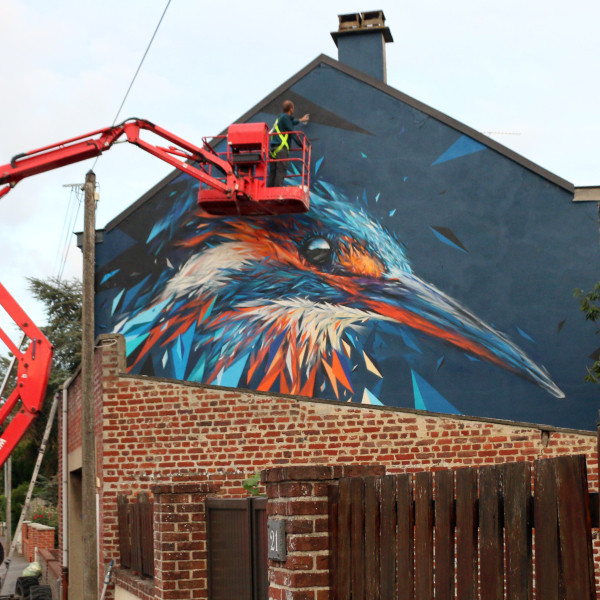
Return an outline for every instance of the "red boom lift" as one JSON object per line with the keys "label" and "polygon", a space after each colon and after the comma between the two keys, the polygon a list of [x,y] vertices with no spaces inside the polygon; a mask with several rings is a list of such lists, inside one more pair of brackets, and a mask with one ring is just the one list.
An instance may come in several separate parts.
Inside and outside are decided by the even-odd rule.
{"label": "red boom lift", "polygon": [[[17,409],[10,422],[0,436],[0,466],[4,463],[42,408],[50,373],[53,349],[46,337],[24,312],[4,287],[0,283],[0,304],[19,327],[29,342],[25,350],[21,350],[20,345],[15,344],[7,334],[0,327],[0,338],[12,353],[17,363],[16,386],[0,407],[0,426],[4,423],[16,407]],[[21,404],[17,408],[19,400]]]}
{"label": "red boom lift", "polygon": [[[300,148],[292,149],[288,162],[294,182],[292,186],[268,188],[267,183],[268,165],[275,161],[269,158],[270,133],[265,123],[232,124],[225,135],[203,140],[203,148],[197,147],[146,120],[129,119],[119,125],[102,129],[49,146],[14,156],[10,163],[0,167],[0,190],[0,198],[5,195],[21,180],[30,176],[98,156],[110,148],[123,135],[128,142],[136,145],[200,181],[198,204],[206,214],[220,216],[274,215],[306,212],[309,207],[309,193],[310,145],[303,133],[293,132],[302,144]],[[0,466],[4,463],[33,420],[41,410],[49,376],[53,350],[48,340],[32,322],[0,283],[0,304],[20,328],[30,342],[23,352],[0,327],[0,338],[14,355],[18,363],[16,387],[0,407],[0,428],[16,407],[16,414],[0,436]],[[162,147],[152,144],[140,138],[141,130],[150,131],[177,146]],[[218,151],[214,150],[222,144],[226,147]]]}
{"label": "red boom lift", "polygon": [[[0,166],[0,187],[0,198],[25,177],[98,156],[108,149],[121,137],[197,179],[201,182],[198,199],[199,206],[208,214],[221,216],[244,215],[272,215],[307,212],[309,205],[310,144],[302,132],[293,132],[302,144],[301,148],[293,149],[289,159],[295,186],[267,188],[268,165],[276,160],[269,158],[270,135],[266,123],[247,123],[230,125],[226,136],[215,136],[210,144],[204,137],[202,149],[147,121],[139,119],[130,119],[119,125],[94,131],[85,135],[15,156],[8,165]],[[160,147],[140,138],[142,130],[149,131],[178,146]],[[226,142],[226,149],[218,152],[214,149],[221,142]]]}

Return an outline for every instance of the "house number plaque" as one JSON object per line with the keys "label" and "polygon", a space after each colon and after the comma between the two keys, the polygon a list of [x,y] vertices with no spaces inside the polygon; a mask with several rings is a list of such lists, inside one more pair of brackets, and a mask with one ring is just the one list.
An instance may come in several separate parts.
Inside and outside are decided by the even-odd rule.
{"label": "house number plaque", "polygon": [[286,561],[286,544],[285,521],[281,519],[269,519],[267,523],[268,539],[268,559],[284,562]]}

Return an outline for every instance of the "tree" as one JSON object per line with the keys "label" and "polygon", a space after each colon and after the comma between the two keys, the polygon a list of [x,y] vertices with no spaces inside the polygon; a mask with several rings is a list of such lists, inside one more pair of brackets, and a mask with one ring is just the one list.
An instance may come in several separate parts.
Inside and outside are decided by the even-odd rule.
{"label": "tree", "polygon": [[[54,358],[43,409],[12,454],[12,484],[15,491],[23,483],[29,483],[43,436],[54,395],[79,366],[81,354],[81,314],[82,286],[79,280],[69,280],[28,278],[30,290],[35,298],[44,304],[47,324],[41,328],[54,348]],[[55,420],[41,468],[41,481],[46,482],[41,488],[52,487],[58,476],[58,454],[57,425]],[[0,379],[3,379],[10,360],[2,356],[0,360]],[[49,490],[36,488],[36,495],[44,495]],[[12,509],[20,513],[20,507]]]}
{"label": "tree", "polygon": [[[600,281],[589,292],[585,293],[579,289],[575,290],[574,295],[579,299],[580,307],[585,316],[586,320],[596,323],[600,321]],[[597,357],[591,367],[587,367],[587,374],[584,379],[587,381],[600,384],[600,357]],[[600,334],[600,327],[595,331]]]}
{"label": "tree", "polygon": [[35,278],[28,278],[30,289],[36,299],[42,302],[45,306],[47,324],[41,328],[54,347],[54,355],[52,371],[49,386],[54,386],[56,390],[66,379],[72,375],[79,365],[81,358],[81,320],[82,286],[80,280],[61,280],[54,278],[43,280]]}

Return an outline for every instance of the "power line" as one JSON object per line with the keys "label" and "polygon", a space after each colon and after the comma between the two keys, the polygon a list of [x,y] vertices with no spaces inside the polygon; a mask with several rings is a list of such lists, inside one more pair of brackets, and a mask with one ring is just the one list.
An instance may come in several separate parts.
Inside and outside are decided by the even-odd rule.
{"label": "power line", "polygon": [[70,196],[62,232],[60,245],[57,254],[61,254],[57,272],[57,277],[60,281],[62,279],[70,247],[70,235],[72,235],[80,210],[83,196],[82,184],[67,184],[62,187],[70,187]]}
{"label": "power line", "polygon": [[[172,0],[168,0],[163,12],[151,38],[135,73],[118,110],[113,120],[112,125],[115,125],[129,94],[142,66],[160,26],[170,4]],[[91,170],[93,170],[99,158],[97,157],[92,166]]]}
{"label": "power line", "polygon": [[74,210],[74,200],[75,198],[72,186],[78,184],[66,184],[62,187],[69,187],[70,191],[69,198],[63,221],[62,229],[59,238],[59,242],[57,247],[54,265],[57,273],[60,269],[60,258],[64,251],[64,245],[68,235],[69,224],[71,220],[72,210]]}

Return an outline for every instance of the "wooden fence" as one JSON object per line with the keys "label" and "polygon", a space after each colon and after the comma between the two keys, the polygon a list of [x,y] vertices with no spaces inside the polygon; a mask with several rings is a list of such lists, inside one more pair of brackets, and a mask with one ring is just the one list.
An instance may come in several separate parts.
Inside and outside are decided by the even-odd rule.
{"label": "wooden fence", "polygon": [[208,597],[212,600],[268,600],[267,529],[266,498],[254,497],[239,499],[225,499],[209,498],[206,502],[208,564]]}
{"label": "wooden fence", "polygon": [[596,598],[591,535],[591,516],[597,522],[597,512],[591,513],[584,456],[567,456],[554,459],[536,461],[533,466],[529,463],[513,463],[494,466],[387,476],[343,479],[330,489],[331,549],[331,597],[335,600],[476,600],[590,600]]}
{"label": "wooden fence", "polygon": [[154,506],[145,492],[137,493],[137,502],[129,503],[126,495],[121,493],[118,497],[118,517],[119,539],[120,568],[130,569],[133,573],[142,577],[154,577],[154,547],[153,536]]}

